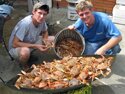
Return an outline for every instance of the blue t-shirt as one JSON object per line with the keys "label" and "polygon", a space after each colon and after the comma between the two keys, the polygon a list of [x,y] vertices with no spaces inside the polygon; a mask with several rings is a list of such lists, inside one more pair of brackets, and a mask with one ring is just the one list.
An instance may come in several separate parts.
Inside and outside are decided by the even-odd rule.
{"label": "blue t-shirt", "polygon": [[93,12],[94,18],[95,16],[95,21],[94,25],[90,28],[88,28],[84,22],[79,18],[74,25],[77,30],[77,31],[81,33],[85,39],[85,41],[92,42],[90,43],[95,43],[101,41],[102,43],[106,43],[110,38],[114,37],[118,37],[118,36],[122,34],[119,32],[119,31],[109,18],[105,13],[97,12]]}

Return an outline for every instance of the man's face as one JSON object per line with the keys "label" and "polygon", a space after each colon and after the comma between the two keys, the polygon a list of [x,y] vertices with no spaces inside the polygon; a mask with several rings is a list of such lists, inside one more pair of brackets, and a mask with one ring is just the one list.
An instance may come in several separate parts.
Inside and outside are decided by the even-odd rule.
{"label": "man's face", "polygon": [[93,20],[92,21],[93,18],[92,11],[90,9],[86,8],[85,10],[81,10],[77,12],[79,16],[85,23],[85,24],[89,25],[94,22],[92,22]]}
{"label": "man's face", "polygon": [[38,23],[42,23],[45,19],[48,13],[47,12],[43,10],[38,9],[35,11],[33,11],[33,15],[35,19],[37,22]]}

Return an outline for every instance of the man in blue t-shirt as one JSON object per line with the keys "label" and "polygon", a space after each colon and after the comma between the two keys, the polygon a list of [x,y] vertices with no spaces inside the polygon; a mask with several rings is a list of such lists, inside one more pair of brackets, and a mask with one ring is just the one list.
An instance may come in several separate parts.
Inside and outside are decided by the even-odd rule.
{"label": "man in blue t-shirt", "polygon": [[120,32],[108,17],[105,13],[97,12],[93,12],[92,7],[93,9],[93,6],[91,2],[87,0],[80,0],[76,6],[76,11],[80,18],[74,23],[76,24],[71,25],[68,27],[70,30],[75,29],[82,34],[82,35],[85,39],[85,49],[84,54],[88,55],[95,54],[102,55],[106,54],[110,55],[119,53],[121,49],[120,48],[119,43],[122,39],[121,33]]}

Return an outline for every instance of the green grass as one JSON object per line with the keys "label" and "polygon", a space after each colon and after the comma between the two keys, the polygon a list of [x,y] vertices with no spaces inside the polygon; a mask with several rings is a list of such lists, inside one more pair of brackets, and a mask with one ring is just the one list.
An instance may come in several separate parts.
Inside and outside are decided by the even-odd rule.
{"label": "green grass", "polygon": [[92,94],[92,87],[93,86],[90,85],[86,86],[77,90],[70,91],[66,94]]}

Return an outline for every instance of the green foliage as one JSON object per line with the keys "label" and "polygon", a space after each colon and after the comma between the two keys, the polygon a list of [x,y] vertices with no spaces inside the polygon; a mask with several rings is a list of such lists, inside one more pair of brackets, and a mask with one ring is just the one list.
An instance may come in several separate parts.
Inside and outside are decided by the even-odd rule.
{"label": "green foliage", "polygon": [[70,91],[66,94],[92,94],[92,89],[91,91],[92,87],[91,85],[87,85],[87,86],[81,88],[77,90]]}

